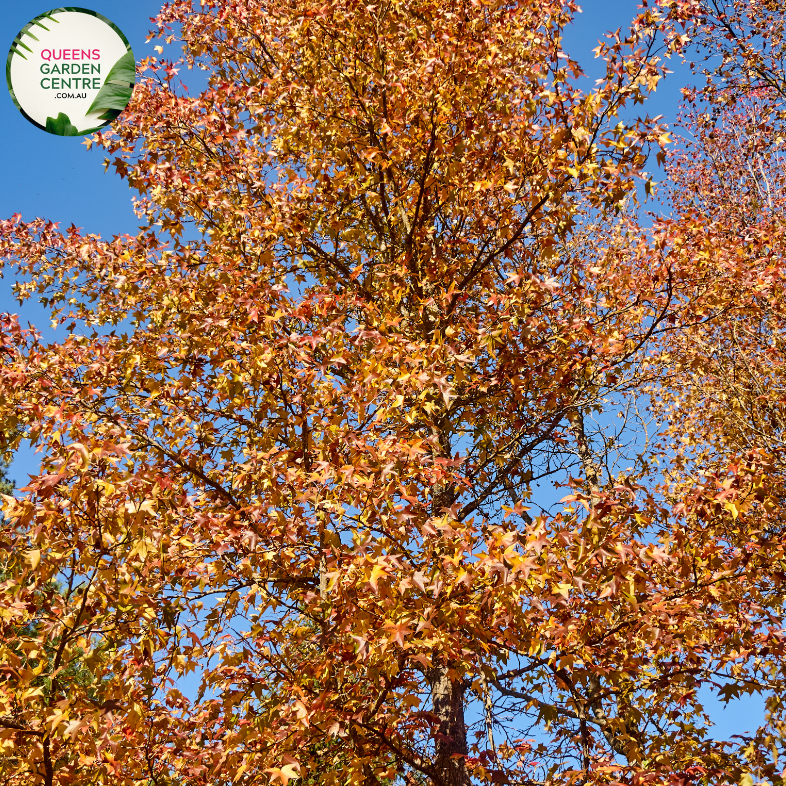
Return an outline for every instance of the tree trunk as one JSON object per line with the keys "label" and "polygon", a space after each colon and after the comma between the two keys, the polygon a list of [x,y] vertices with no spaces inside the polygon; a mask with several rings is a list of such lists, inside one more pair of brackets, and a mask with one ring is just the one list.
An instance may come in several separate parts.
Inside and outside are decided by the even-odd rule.
{"label": "tree trunk", "polygon": [[[434,768],[436,786],[470,786],[470,780],[466,770],[466,758],[468,754],[467,736],[464,712],[464,706],[466,690],[461,679],[452,679],[449,675],[451,662],[441,663],[439,653],[434,653],[432,657],[433,666],[426,673],[432,696],[432,712],[440,719],[435,739],[435,753]],[[449,459],[452,455],[448,414],[440,402],[435,420],[432,424],[432,434],[437,438],[439,454]],[[450,508],[454,500],[455,488],[452,484],[437,483],[432,489],[431,514],[436,517],[443,515],[446,509]],[[439,548],[434,556],[438,558],[441,552]],[[448,566],[448,574],[454,567]]]}
{"label": "tree trunk", "polygon": [[470,781],[466,771],[465,758],[468,753],[465,718],[464,713],[465,688],[460,680],[451,680],[448,673],[450,668],[446,665],[434,667],[428,670],[427,677],[431,689],[433,713],[439,718],[439,725],[435,741],[435,755],[434,768],[439,778],[436,786],[469,786]]}

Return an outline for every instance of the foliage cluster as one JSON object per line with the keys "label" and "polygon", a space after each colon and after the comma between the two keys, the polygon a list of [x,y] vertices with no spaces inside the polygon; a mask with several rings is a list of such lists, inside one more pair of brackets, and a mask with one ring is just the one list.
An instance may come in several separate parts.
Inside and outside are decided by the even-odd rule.
{"label": "foliage cluster", "polygon": [[[786,483],[784,367],[783,10],[763,0],[690,0],[644,5],[625,36],[612,34],[597,48],[606,74],[587,90],[562,40],[578,6],[558,0],[388,0],[374,4],[298,0],[171,0],[156,19],[161,55],[142,61],[133,100],[108,133],[90,139],[135,191],[140,233],[108,239],[17,215],[0,223],[0,261],[16,278],[19,298],[39,297],[69,334],[56,343],[0,314],[0,449],[13,451],[24,438],[41,447],[41,472],[5,502],[0,547],[0,776],[10,786],[196,786],[263,783],[454,786],[481,784],[783,784],[786,677],[784,498]],[[657,119],[623,120],[659,85],[671,57],[704,55],[706,82],[687,96],[684,121],[694,138],[678,147]],[[710,689],[726,701],[752,692],[766,697],[768,714],[763,727],[735,740],[713,740],[700,691]],[[648,219],[639,201],[654,187],[645,169],[650,155],[665,163],[670,214]],[[208,87],[191,97],[176,85],[181,67],[205,69]],[[164,45],[183,48],[181,61],[164,58]]]}

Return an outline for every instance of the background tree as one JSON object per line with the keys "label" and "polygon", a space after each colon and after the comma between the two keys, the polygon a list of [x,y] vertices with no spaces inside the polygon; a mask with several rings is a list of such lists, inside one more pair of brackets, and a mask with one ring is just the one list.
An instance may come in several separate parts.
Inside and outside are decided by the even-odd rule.
{"label": "background tree", "polygon": [[[740,748],[708,740],[697,688],[732,668],[746,679],[764,654],[772,662],[783,653],[778,595],[763,590],[781,581],[769,465],[759,456],[699,483],[684,473],[668,488],[674,506],[649,491],[651,446],[610,429],[611,416],[630,414],[664,372],[666,336],[722,316],[724,303],[707,306],[718,276],[669,234],[641,243],[632,210],[648,152],[669,141],[663,129],[649,122],[623,123],[619,114],[654,88],[664,69],[656,33],[667,18],[645,9],[626,40],[613,36],[600,49],[607,75],[588,93],[577,88],[578,67],[562,49],[561,33],[576,8],[560,2],[221,3],[170,3],[158,19],[164,41],[181,36],[187,64],[208,71],[208,87],[193,99],[174,88],[178,63],[152,59],[115,136],[96,138],[137,192],[141,233],[111,241],[16,216],[0,225],[3,259],[19,273],[19,297],[40,296],[71,334],[53,345],[3,318],[0,417],[43,448],[42,471],[6,509],[3,653],[13,672],[4,684],[3,775],[12,784],[289,782],[434,784],[739,781],[748,765]],[[24,626],[53,683],[43,692],[9,646]],[[94,676],[89,688],[59,678],[66,665],[78,662]],[[33,600],[55,578],[68,588],[42,606]],[[193,671],[200,682],[187,699],[181,691]]]}
{"label": "background tree", "polygon": [[9,465],[9,461],[3,461],[0,464],[0,492],[7,495],[10,494],[13,489],[13,482],[7,477],[7,470]]}
{"label": "background tree", "polygon": [[781,3],[771,0],[685,0],[674,4],[671,13],[673,18],[687,20],[689,28],[684,38],[692,44],[687,54],[693,59],[693,66],[707,79],[701,93],[709,99],[721,103],[764,90],[769,91],[769,101],[781,109],[786,96],[786,12]]}
{"label": "background tree", "polygon": [[[750,538],[747,548],[752,555],[783,539],[784,461],[783,445],[784,227],[784,11],[780,4],[751,2],[697,3],[690,35],[704,58],[699,60],[706,82],[700,90],[687,91],[683,124],[685,135],[670,160],[668,194],[674,211],[669,220],[660,223],[657,231],[674,253],[675,265],[695,266],[697,257],[712,267],[717,283],[703,292],[695,291],[698,311],[713,311],[722,316],[670,336],[666,346],[664,378],[654,399],[661,419],[669,425],[663,442],[674,467],[667,493],[679,497],[687,483],[702,483],[710,476],[732,488],[739,469],[752,461],[766,467],[767,509],[762,518],[767,524]],[[746,751],[752,767],[764,781],[777,771],[784,727],[780,693],[782,664],[763,640],[751,642],[751,660],[718,673],[725,698],[752,692],[766,696],[767,722],[748,741]],[[759,558],[770,566],[758,592],[761,605],[782,614],[782,591],[778,575],[785,567],[779,550]]]}

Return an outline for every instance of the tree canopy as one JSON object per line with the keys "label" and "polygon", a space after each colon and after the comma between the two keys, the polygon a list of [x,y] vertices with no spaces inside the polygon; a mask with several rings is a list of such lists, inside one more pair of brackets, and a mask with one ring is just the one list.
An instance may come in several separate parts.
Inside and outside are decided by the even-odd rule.
{"label": "tree canopy", "polygon": [[[11,786],[283,784],[659,784],[783,782],[784,641],[782,197],[782,10],[753,0],[668,3],[641,8],[627,35],[611,35],[597,48],[606,74],[590,87],[561,39],[578,6],[553,0],[392,0],[371,5],[307,0],[172,0],[157,19],[161,55],[142,61],[133,100],[110,132],[90,138],[136,193],[139,234],[105,238],[18,215],[0,222],[0,256],[21,300],[37,296],[68,335],[54,342],[0,314],[0,446],[9,456],[24,439],[41,447],[41,471],[4,503],[0,621],[0,773]],[[694,138],[676,145],[660,119],[631,119],[667,72],[668,57],[708,53],[705,83],[687,96],[684,123]],[[766,696],[768,714],[763,727],[731,741],[711,738],[701,690],[729,700],[750,692]],[[653,159],[665,164],[667,212],[647,217]],[[193,96],[178,87],[179,68],[204,69],[208,86]],[[163,56],[166,46],[182,47],[183,62]]]}

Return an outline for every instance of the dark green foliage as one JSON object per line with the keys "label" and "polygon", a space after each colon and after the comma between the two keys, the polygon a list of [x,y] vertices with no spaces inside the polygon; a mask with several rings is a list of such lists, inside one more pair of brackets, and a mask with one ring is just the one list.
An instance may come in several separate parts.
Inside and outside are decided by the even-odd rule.
{"label": "dark green foliage", "polygon": [[46,130],[51,133],[64,136],[76,136],[82,133],[72,124],[68,115],[61,112],[56,119],[48,117],[46,121]]}
{"label": "dark green foliage", "polygon": [[98,94],[88,110],[88,114],[102,112],[100,116],[102,120],[112,120],[117,117],[128,104],[132,95],[135,78],[135,60],[132,52],[130,50],[114,64]]}
{"label": "dark green foliage", "polygon": [[14,487],[14,483],[10,479],[7,474],[8,462],[3,460],[0,456],[0,494],[10,495]]}

